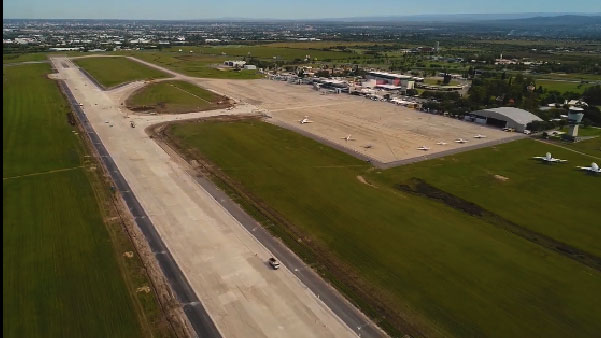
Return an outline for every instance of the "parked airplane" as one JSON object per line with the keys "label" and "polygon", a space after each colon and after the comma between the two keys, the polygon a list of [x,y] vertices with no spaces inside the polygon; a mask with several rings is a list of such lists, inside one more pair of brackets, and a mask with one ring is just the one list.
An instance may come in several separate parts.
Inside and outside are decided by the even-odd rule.
{"label": "parked airplane", "polygon": [[486,138],[486,136],[481,134],[477,134],[479,135],[475,135],[474,138]]}
{"label": "parked airplane", "polygon": [[601,173],[601,169],[597,163],[593,162],[590,167],[588,167],[578,166],[579,169],[595,173]]}
{"label": "parked airplane", "polygon": [[346,141],[355,141],[355,139],[351,137],[353,136],[350,134],[346,135],[348,136],[341,138],[344,139]]}
{"label": "parked airplane", "polygon": [[418,150],[422,150],[426,151],[430,150],[430,148],[425,146],[422,146],[417,148]]}
{"label": "parked airplane", "polygon": [[311,123],[314,121],[309,120],[307,116],[306,116],[301,120],[298,121],[302,124],[307,123]]}
{"label": "parked airplane", "polygon": [[461,138],[459,138],[455,140],[455,143],[460,143],[464,144],[462,143],[467,143],[468,141]]}
{"label": "parked airplane", "polygon": [[444,142],[437,142],[437,145],[445,145],[448,143]]}
{"label": "parked airplane", "polygon": [[547,152],[544,157],[533,157],[533,159],[538,159],[549,163],[560,162],[567,162],[567,160],[565,160],[553,158],[550,152]]}

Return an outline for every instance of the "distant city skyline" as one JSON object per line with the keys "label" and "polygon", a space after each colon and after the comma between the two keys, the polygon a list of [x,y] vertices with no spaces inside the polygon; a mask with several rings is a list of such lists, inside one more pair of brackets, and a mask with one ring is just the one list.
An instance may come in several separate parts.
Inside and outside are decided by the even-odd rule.
{"label": "distant city skyline", "polygon": [[4,0],[3,5],[3,18],[42,19],[130,19],[185,20],[229,18],[268,19],[308,19],[427,15],[482,14],[497,14],[535,12],[601,12],[601,0],[577,0],[573,1],[545,0],[533,0],[529,1],[515,0],[498,1],[494,2],[467,0],[440,0],[402,1],[388,0],[373,1],[345,0],[331,0],[327,1],[307,0],[300,2],[269,0],[246,1],[240,0],[207,1],[189,0],[177,0],[163,1],[155,0],[101,1],[79,0],[46,1],[41,0]]}

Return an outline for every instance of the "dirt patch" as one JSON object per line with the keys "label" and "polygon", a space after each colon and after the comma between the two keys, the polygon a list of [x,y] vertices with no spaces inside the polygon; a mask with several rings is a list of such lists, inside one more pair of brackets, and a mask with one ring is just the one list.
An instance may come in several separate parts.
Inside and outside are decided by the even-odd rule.
{"label": "dirt patch", "polygon": [[494,176],[495,178],[496,179],[500,181],[506,181],[510,179],[507,177],[495,174]]}
{"label": "dirt patch", "polygon": [[150,293],[151,290],[149,286],[141,286],[143,287],[138,287],[136,290],[136,292],[139,292]]}
{"label": "dirt patch", "polygon": [[363,176],[359,175],[355,177],[362,183],[368,186],[376,188],[375,187],[375,186],[368,182]]}
{"label": "dirt patch", "polygon": [[465,200],[459,197],[430,185],[422,179],[416,178],[412,178],[404,184],[396,185],[399,190],[424,196],[430,199],[436,200],[441,202],[452,208],[462,211],[472,216],[478,217],[495,226],[519,236],[546,249],[552,250],[563,256],[588,266],[598,271],[601,271],[601,258],[573,246],[558,241],[548,236],[531,230],[504,218],[474,203]]}

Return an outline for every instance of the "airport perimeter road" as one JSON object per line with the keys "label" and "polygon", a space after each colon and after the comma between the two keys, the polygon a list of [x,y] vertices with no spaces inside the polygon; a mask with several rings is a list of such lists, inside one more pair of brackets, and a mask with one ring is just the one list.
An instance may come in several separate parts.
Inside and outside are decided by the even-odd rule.
{"label": "airport perimeter road", "polygon": [[[347,337],[358,336],[347,325],[286,267],[274,272],[266,262],[273,254],[262,245],[223,207],[186,172],[185,168],[171,157],[145,133],[141,123],[135,128],[130,128],[130,119],[121,111],[119,98],[128,87],[123,87],[113,92],[100,90],[75,66],[63,67],[70,60],[54,58],[53,63],[59,72],[55,77],[64,80],[77,102],[81,103],[92,128],[112,159],[162,240],[221,335],[225,337]],[[227,112],[232,114],[249,113],[250,106],[242,106]],[[219,115],[222,111],[204,112],[204,116]]]}

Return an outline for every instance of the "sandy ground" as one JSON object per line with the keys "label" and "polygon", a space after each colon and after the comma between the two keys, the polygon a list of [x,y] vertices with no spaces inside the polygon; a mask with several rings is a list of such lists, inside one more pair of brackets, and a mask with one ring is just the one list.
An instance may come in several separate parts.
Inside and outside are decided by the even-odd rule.
{"label": "sandy ground", "polygon": [[[432,115],[412,109],[384,102],[374,102],[362,97],[344,94],[332,94],[322,95],[307,86],[289,84],[283,81],[262,80],[238,80],[204,79],[198,81],[200,85],[256,106],[272,117],[272,121],[292,129],[301,129],[318,137],[383,163],[405,160],[454,149],[473,149],[475,145],[484,145],[514,138],[518,134],[504,132],[498,129],[436,115]],[[306,116],[314,122],[302,124],[298,122]],[[453,142],[458,138],[466,139],[469,143],[461,144]],[[346,141],[342,138],[350,134],[356,141]],[[417,150],[421,146],[430,147],[429,151]],[[478,134],[486,135],[486,138],[473,138]],[[444,141],[447,145],[437,145]]]}
{"label": "sandy ground", "polygon": [[[64,79],[77,100],[81,103],[92,125],[158,231],[205,308],[224,337],[343,337],[356,336],[339,318],[289,271],[284,267],[277,271],[271,271],[266,262],[272,255],[249,233],[175,161],[144,132],[145,127],[155,123],[170,120],[222,114],[249,114],[255,107],[242,104],[230,111],[210,111],[180,116],[152,116],[130,115],[122,104],[130,93],[143,86],[144,82],[135,82],[111,91],[101,91],[67,59],[55,58],[52,62],[59,72],[52,77]],[[136,128],[130,128],[130,120],[136,121]]]}

